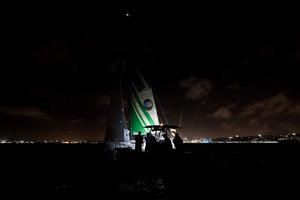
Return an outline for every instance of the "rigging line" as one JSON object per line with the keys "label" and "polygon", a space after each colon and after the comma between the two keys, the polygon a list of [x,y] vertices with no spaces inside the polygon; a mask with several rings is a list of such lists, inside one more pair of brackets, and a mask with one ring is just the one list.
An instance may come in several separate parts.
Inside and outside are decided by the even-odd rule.
{"label": "rigging line", "polygon": [[165,124],[169,124],[164,111],[162,107],[157,94],[156,95],[156,91],[155,93],[152,87],[153,94],[154,93],[157,98],[157,102],[158,102],[160,108],[161,108],[165,122],[167,123]]}
{"label": "rigging line", "polygon": [[123,88],[122,89],[123,85],[122,80],[120,80],[120,87],[119,85],[120,89],[119,87],[120,91],[119,90],[120,94],[121,107],[122,115],[122,120],[124,121],[125,119],[125,122],[123,122],[125,124],[125,128],[128,129],[127,123],[126,120],[124,103],[122,90]]}
{"label": "rigging line", "polygon": [[180,115],[179,122],[178,126],[181,127],[182,126],[182,122],[183,110],[181,105]]}
{"label": "rigging line", "polygon": [[163,120],[159,115],[158,117],[160,122],[163,122]]}

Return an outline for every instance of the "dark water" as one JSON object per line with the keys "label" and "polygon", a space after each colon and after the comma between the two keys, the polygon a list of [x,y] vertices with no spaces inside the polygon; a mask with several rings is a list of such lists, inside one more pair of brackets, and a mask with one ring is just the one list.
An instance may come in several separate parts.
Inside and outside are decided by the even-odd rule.
{"label": "dark water", "polygon": [[300,145],[296,144],[185,144],[185,154],[179,155],[174,153],[167,155],[149,155],[132,152],[123,152],[117,155],[118,160],[111,160],[111,155],[102,151],[102,146],[95,144],[62,145],[44,144],[35,144],[15,145],[0,145],[1,159],[1,191],[13,196],[27,196],[60,197],[90,199],[113,199],[117,198],[132,199],[171,199],[175,198],[196,199],[193,197],[212,197],[216,196],[241,197],[256,197],[260,195],[270,196],[283,195],[287,196],[298,195],[299,181],[299,159]]}

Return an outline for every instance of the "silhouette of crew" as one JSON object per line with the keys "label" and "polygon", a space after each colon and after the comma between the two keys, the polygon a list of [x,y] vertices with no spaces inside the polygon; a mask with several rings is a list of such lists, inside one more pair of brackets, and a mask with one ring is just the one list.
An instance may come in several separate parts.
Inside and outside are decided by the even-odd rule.
{"label": "silhouette of crew", "polygon": [[174,136],[173,142],[177,152],[181,152],[182,150],[183,145],[183,141],[179,135],[179,133],[175,133],[175,138]]}
{"label": "silhouette of crew", "polygon": [[162,147],[164,152],[171,152],[173,148],[172,145],[171,141],[166,132],[163,136],[164,138],[164,140],[162,142]]}
{"label": "silhouette of crew", "polygon": [[139,130],[138,135],[135,136],[135,150],[139,152],[143,151],[142,150],[143,136],[142,138],[141,133]]}
{"label": "silhouette of crew", "polygon": [[151,153],[155,151],[156,142],[156,138],[149,132],[147,134],[146,140],[146,144],[145,151]]}

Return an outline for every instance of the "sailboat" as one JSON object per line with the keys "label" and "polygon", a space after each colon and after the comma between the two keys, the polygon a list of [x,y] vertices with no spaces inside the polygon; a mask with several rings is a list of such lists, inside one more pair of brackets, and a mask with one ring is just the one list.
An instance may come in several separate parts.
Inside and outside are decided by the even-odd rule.
{"label": "sailboat", "polygon": [[[167,133],[170,137],[174,136],[172,130],[175,131],[175,128],[180,128],[177,126],[162,125],[159,121],[156,104],[152,89],[147,82],[139,70],[137,70],[132,75],[128,82],[129,88],[127,91],[128,95],[123,94],[124,88],[123,81],[120,81],[118,89],[113,95],[110,113],[108,120],[105,139],[105,143],[108,148],[112,150],[119,148],[123,148],[134,149],[135,145],[134,137],[140,132],[143,137],[148,133],[150,133],[156,137],[157,141],[162,140],[162,134]],[[125,109],[126,99],[129,112],[126,116]]]}

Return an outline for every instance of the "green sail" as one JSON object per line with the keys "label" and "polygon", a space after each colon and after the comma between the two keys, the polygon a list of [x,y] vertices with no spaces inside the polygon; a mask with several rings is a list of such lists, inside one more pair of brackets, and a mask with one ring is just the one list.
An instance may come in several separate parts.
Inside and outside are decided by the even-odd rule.
{"label": "green sail", "polygon": [[131,131],[132,135],[137,135],[139,131],[144,135],[151,130],[143,127],[150,125],[159,125],[158,117],[155,103],[152,90],[147,83],[140,73],[138,73],[138,76],[136,76],[132,84],[131,90],[130,103],[130,111],[131,127]]}

